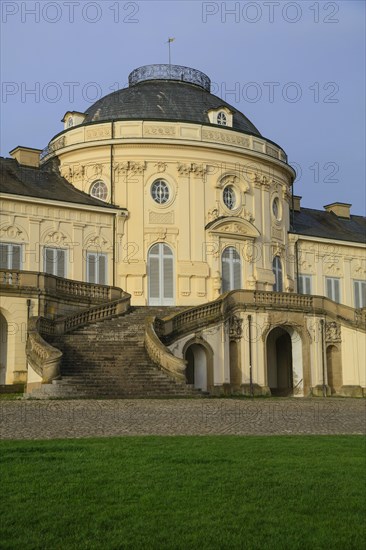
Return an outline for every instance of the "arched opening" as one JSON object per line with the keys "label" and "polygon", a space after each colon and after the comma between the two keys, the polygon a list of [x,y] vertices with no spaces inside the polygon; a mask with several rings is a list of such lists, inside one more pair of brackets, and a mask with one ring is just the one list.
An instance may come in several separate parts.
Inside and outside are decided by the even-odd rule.
{"label": "arched opening", "polygon": [[6,382],[7,360],[8,352],[8,324],[4,315],[0,311],[0,372],[0,385],[4,385]]}
{"label": "arched opening", "polygon": [[240,361],[239,342],[232,340],[229,345],[229,351],[230,373],[230,377],[231,389],[234,393],[239,391],[242,383],[242,377]]}
{"label": "arched opening", "polygon": [[223,251],[222,256],[222,293],[233,290],[241,288],[241,262],[240,257],[238,253],[234,247],[228,247]]}
{"label": "arched opening", "polygon": [[200,389],[203,391],[210,391],[213,385],[213,377],[212,358],[205,346],[199,343],[192,343],[185,349],[184,356],[187,362],[187,366],[185,372],[187,384],[193,385],[196,389]]}
{"label": "arched opening", "polygon": [[327,374],[328,385],[329,385],[332,394],[340,393],[339,392],[342,386],[342,375],[341,354],[340,350],[337,346],[333,345],[329,345],[326,350]]}
{"label": "arched opening", "polygon": [[154,306],[165,305],[169,306],[174,305],[174,260],[173,253],[169,246],[164,243],[157,243],[150,248],[148,255],[148,270],[149,292],[149,304]]}
{"label": "arched opening", "polygon": [[291,327],[286,328],[276,327],[268,333],[266,346],[267,366],[267,384],[271,390],[271,394],[277,396],[303,395],[303,375],[302,348],[301,339],[298,333]]}

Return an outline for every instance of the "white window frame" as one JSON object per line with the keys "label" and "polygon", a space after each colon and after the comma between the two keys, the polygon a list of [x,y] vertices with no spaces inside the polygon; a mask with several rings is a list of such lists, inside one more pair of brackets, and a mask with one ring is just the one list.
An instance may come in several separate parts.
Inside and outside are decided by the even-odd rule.
{"label": "white window frame", "polygon": [[275,276],[275,282],[273,286],[273,291],[278,292],[283,292],[283,271],[282,262],[281,258],[278,255],[273,258],[272,267],[273,272]]}
{"label": "white window frame", "polygon": [[155,204],[159,206],[159,207],[167,205],[171,200],[172,195],[170,187],[167,181],[162,178],[160,178],[153,181],[150,188],[150,193],[153,200]]}
{"label": "white window frame", "polygon": [[[21,244],[16,243],[0,242],[1,247],[2,246],[6,246],[8,250],[7,251],[6,256],[7,262],[7,266],[1,267],[1,269],[14,270],[21,270],[22,268],[22,264],[23,256],[22,251],[23,253],[23,248]],[[16,248],[15,247],[19,249],[19,267],[14,267],[13,264],[14,255],[13,254],[13,248]]]}
{"label": "white window frame", "polygon": [[[224,204],[227,209],[231,211],[236,209],[237,207],[238,209],[237,200],[237,195],[235,189],[232,185],[226,185],[223,190],[222,195],[222,199]],[[230,205],[230,201],[232,201],[231,207]]]}
{"label": "white window frame", "polygon": [[358,309],[359,308],[365,308],[366,306],[366,281],[364,280],[354,280],[354,307]]}
{"label": "white window frame", "polygon": [[301,294],[311,294],[312,292],[312,277],[311,275],[303,274],[299,274],[298,277],[298,293]]}
{"label": "white window frame", "polygon": [[[67,249],[65,249],[49,246],[44,246],[43,251],[43,271],[48,274],[64,278],[67,278],[67,264],[68,258]],[[64,255],[64,274],[58,274],[58,263],[57,256],[61,251]],[[53,256],[52,263],[53,267],[52,272],[47,271],[47,260],[46,255],[48,251],[53,251]]]}
{"label": "white window frame", "polygon": [[[88,251],[86,255],[86,281],[93,284],[108,285],[108,256],[106,253],[92,252]],[[95,265],[95,281],[91,281],[90,266],[89,258],[93,257],[96,258]],[[100,258],[103,257],[105,264],[104,282],[101,282],[100,263]]]}
{"label": "white window frame", "polygon": [[219,111],[217,114],[216,121],[217,125],[224,126],[228,126],[228,117],[227,113],[223,111]]}
{"label": "white window frame", "polygon": [[[175,258],[173,249],[168,244],[159,242],[154,244],[148,251],[148,304],[154,306],[165,305],[170,306],[175,305],[175,294],[176,290],[175,285]],[[157,296],[151,296],[152,273],[151,260],[158,260],[158,279],[159,291]],[[165,278],[165,260],[171,261],[172,271],[172,296],[165,296],[166,287]],[[165,247],[169,249],[169,253],[165,253]]]}
{"label": "white window frame", "polygon": [[[107,184],[103,181],[103,180],[99,179],[93,182],[90,187],[90,191],[89,193],[92,197],[105,202],[108,200],[109,192]],[[98,192],[96,192],[96,189],[101,189],[99,188],[103,189],[103,196],[98,196]]]}
{"label": "white window frame", "polygon": [[[325,277],[325,295],[330,299],[338,303],[341,303],[341,285],[340,278],[332,277]],[[330,285],[330,292],[328,292],[329,287]],[[337,291],[338,293],[338,300],[337,297]]]}

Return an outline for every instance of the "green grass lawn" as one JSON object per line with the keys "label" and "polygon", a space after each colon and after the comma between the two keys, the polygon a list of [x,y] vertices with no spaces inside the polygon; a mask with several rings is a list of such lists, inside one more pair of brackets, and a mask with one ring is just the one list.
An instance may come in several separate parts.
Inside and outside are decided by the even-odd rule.
{"label": "green grass lawn", "polygon": [[365,540],[365,439],[361,436],[242,437],[228,436],[206,437],[137,437],[42,441],[0,441],[1,471],[0,548],[15,549],[185,549],[328,549],[363,549]]}

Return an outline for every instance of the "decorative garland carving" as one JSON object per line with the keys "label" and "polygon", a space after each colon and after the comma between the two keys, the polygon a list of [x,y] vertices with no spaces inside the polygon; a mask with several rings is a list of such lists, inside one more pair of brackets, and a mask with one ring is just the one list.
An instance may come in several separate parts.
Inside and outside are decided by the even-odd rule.
{"label": "decorative garland carving", "polygon": [[229,318],[229,336],[230,340],[233,340],[238,341],[242,338],[243,334],[243,329],[242,327],[243,323],[243,319],[240,318],[234,315]]}
{"label": "decorative garland carving", "polygon": [[206,175],[207,171],[207,167],[202,164],[198,164],[194,163],[188,164],[178,163],[177,167],[178,173],[182,176],[189,176],[192,172],[195,176],[199,177],[203,177],[202,178]]}
{"label": "decorative garland carving", "polygon": [[337,323],[333,321],[334,322],[329,322],[325,324],[325,333],[326,343],[337,343],[342,341],[341,336],[341,326]]}
{"label": "decorative garland carving", "polygon": [[138,175],[143,174],[146,168],[146,162],[124,161],[126,162],[118,163],[114,168],[114,169],[117,174],[128,175],[126,174],[131,173],[134,175]]}

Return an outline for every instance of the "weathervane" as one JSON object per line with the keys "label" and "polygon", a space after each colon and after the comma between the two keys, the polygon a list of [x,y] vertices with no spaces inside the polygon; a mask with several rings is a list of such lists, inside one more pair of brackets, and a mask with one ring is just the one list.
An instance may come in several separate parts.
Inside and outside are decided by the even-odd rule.
{"label": "weathervane", "polygon": [[169,65],[171,65],[171,44],[175,39],[173,36],[172,38],[168,38],[167,45],[168,43],[169,55]]}

